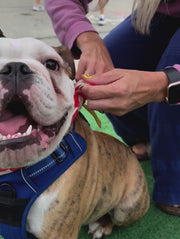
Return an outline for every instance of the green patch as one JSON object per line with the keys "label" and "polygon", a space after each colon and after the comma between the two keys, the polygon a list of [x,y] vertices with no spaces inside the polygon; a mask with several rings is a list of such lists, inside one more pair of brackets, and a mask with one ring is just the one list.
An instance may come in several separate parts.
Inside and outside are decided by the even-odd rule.
{"label": "green patch", "polygon": [[113,136],[114,137],[122,141],[122,139],[115,133],[111,124],[105,115],[100,113],[96,111],[95,112],[95,113],[101,122],[101,128],[98,126],[93,116],[83,107],[82,106],[81,112],[85,117],[88,121],[92,129],[98,131],[106,133]]}

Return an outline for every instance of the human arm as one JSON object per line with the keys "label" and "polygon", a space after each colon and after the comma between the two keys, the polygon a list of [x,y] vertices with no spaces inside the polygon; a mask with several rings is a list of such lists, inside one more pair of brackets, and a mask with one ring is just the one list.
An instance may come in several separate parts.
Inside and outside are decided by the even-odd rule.
{"label": "human arm", "polygon": [[110,113],[114,115],[121,116],[150,102],[160,102],[164,100],[167,95],[167,91],[168,81],[166,74],[163,72],[151,72],[131,70],[115,69],[110,71],[103,74],[96,75],[89,79],[83,78],[87,84],[83,84],[83,86],[81,89],[82,94],[86,96],[89,109],[102,111]]}
{"label": "human arm", "polygon": [[82,75],[83,74],[87,74],[92,75],[105,72],[110,70],[113,69],[113,64],[111,60],[110,56],[106,47],[99,35],[93,32],[84,32],[77,37],[76,44],[81,51],[82,52],[78,66],[77,72],[76,75],[76,79],[81,79]]}
{"label": "human arm", "polygon": [[48,13],[52,21],[53,26],[56,34],[61,43],[67,46],[72,52],[75,57],[79,57],[80,52],[81,54],[80,61],[78,67],[76,75],[76,79],[80,79],[82,74],[86,73],[90,74],[94,74],[98,72],[104,72],[113,68],[112,62],[108,52],[102,40],[94,29],[89,20],[85,16],[88,10],[87,0],[82,1],[76,0],[63,0],[59,1],[55,0],[45,0],[45,6]]}
{"label": "human arm", "polygon": [[78,35],[86,31],[91,31],[95,32],[95,31],[89,20],[85,17],[88,11],[88,0],[81,1],[79,0],[45,0],[45,7],[50,18],[52,22],[53,27],[56,34],[61,43],[68,47],[69,49],[73,49],[73,45]]}

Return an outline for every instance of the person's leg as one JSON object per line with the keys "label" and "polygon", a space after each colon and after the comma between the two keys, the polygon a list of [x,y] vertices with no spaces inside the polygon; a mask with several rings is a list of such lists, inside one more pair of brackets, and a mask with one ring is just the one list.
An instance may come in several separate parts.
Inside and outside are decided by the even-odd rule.
{"label": "person's leg", "polygon": [[105,25],[105,21],[104,10],[104,0],[99,0],[98,4],[99,4],[100,11],[100,15],[98,20],[98,24],[101,25]]}
{"label": "person's leg", "polygon": [[[137,33],[132,26],[130,16],[126,19],[108,34],[104,39],[104,41],[110,53],[112,60],[114,64],[115,68],[133,69],[140,70],[149,70],[147,71],[155,70],[163,52],[167,46],[170,39],[178,27],[174,23],[174,19],[167,17],[163,16],[165,15],[156,14],[153,20],[152,24],[153,28],[149,36],[144,36]],[[137,143],[142,142],[147,142],[149,139],[149,128],[147,120],[147,107],[145,106],[140,108],[121,117],[118,117],[107,114],[108,117],[112,123],[115,130],[117,134],[121,136],[126,143],[131,146]],[[155,26],[158,24],[158,27]]]}
{"label": "person's leg", "polygon": [[[146,121],[147,119],[145,107],[141,108],[122,117],[117,117],[108,115],[118,135],[120,135],[125,141],[127,143],[132,146],[133,144],[147,140],[148,128],[150,128],[150,138],[152,142],[152,154],[151,158],[152,162],[153,173],[155,180],[154,196],[153,197],[156,202],[162,202],[165,204],[180,205],[180,200],[179,177],[180,163],[179,159],[180,151],[179,147],[180,139],[180,125],[177,123],[180,122],[180,113],[179,106],[169,106],[164,103],[155,103],[148,106],[148,125]],[[153,25],[155,27],[155,22],[158,22],[158,27],[153,28],[150,35],[145,37],[135,33],[130,23],[130,19],[128,19],[111,32],[105,39],[105,42],[110,52],[114,64],[116,68],[122,68],[144,70],[155,70],[158,64],[157,70],[161,69],[167,65],[171,65],[175,63],[180,63],[179,44],[179,31],[175,34],[180,24],[180,20],[175,18],[162,16],[160,17],[156,14]],[[175,214],[178,215],[179,211],[175,209]],[[170,44],[168,43],[172,37]],[[158,63],[161,58],[159,65]]]}
{"label": "person's leg", "polygon": [[[163,203],[170,205],[180,205],[180,189],[179,185],[180,179],[180,105],[170,106],[165,103],[151,103],[148,107],[148,116],[150,131],[150,137],[152,150],[151,155],[152,168],[155,181],[154,191],[153,198],[155,202]],[[166,67],[167,66],[171,66],[175,64],[180,64],[180,28],[174,35],[171,40],[163,55],[162,56],[157,68],[158,71]],[[180,209],[179,211],[179,217],[180,215]]]}
{"label": "person's leg", "polygon": [[41,0],[35,0],[35,2],[32,9],[35,11],[43,11],[44,9],[43,5],[41,5]]}

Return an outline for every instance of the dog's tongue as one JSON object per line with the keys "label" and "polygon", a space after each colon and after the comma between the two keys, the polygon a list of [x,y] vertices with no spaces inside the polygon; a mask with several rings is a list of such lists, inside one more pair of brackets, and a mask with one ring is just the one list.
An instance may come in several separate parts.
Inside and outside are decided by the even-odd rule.
{"label": "dog's tongue", "polygon": [[0,132],[2,135],[6,135],[6,137],[9,133],[11,135],[16,133],[19,132],[20,127],[24,125],[25,125],[26,121],[27,121],[27,117],[24,115],[16,115],[18,116],[11,117],[7,119],[2,121],[1,119],[0,124]]}

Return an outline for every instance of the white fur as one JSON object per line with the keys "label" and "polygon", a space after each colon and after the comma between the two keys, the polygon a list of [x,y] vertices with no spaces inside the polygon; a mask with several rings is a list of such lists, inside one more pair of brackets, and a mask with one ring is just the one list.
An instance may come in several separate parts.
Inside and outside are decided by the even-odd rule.
{"label": "white fur", "polygon": [[[67,73],[67,63],[62,58],[54,49],[43,42],[33,38],[24,38],[18,39],[0,38],[0,70],[7,64],[11,62],[21,62],[26,64],[33,72],[32,78],[31,79],[33,83],[29,88],[25,89],[20,93],[24,96],[31,102],[31,107],[29,107],[29,113],[37,125],[44,126],[52,125],[60,120],[65,114],[67,111],[68,116],[65,121],[56,137],[49,142],[48,139],[38,146],[32,149],[31,145],[19,150],[19,154],[17,156],[18,150],[12,150],[4,151],[0,153],[0,164],[0,168],[16,168],[35,163],[53,152],[67,131],[70,126],[74,108],[74,82],[69,77]],[[45,64],[48,59],[54,59],[59,64],[59,70],[55,71],[46,68]],[[1,111],[4,94],[8,92],[8,89],[4,88],[0,85],[0,109]],[[36,152],[33,152],[33,157],[28,153],[36,148]],[[28,157],[29,154],[32,157]],[[13,153],[13,155],[9,154]]]}

